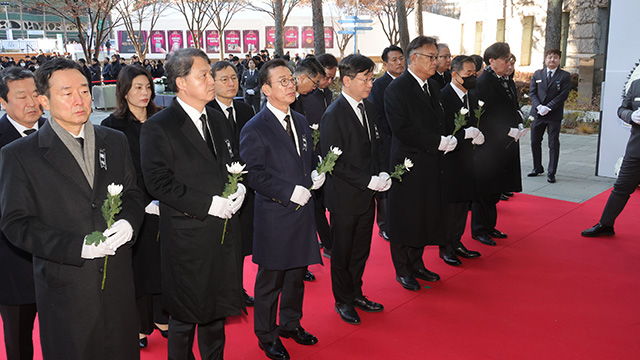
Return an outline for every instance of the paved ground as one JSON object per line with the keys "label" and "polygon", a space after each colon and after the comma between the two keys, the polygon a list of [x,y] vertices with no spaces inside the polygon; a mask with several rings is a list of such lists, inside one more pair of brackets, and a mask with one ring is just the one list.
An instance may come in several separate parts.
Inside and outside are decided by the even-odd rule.
{"label": "paved ground", "polygon": [[[533,167],[532,163],[529,136],[522,139],[520,144],[523,187],[523,193],[562,200],[581,203],[612,187],[615,179],[611,178],[595,176],[595,165],[598,139],[598,135],[582,135],[560,134],[561,150],[558,171],[556,175],[557,181],[554,185],[546,182],[546,173],[532,178],[526,177]],[[94,110],[90,118],[93,123],[98,124],[112,112],[109,111]],[[546,135],[543,144],[543,164],[546,168],[548,161],[548,151],[546,143]]]}

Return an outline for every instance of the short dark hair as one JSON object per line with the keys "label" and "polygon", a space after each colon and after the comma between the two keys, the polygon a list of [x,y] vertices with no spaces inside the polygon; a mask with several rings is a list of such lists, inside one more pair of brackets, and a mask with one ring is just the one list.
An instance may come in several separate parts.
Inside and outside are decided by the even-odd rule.
{"label": "short dark hair", "polygon": [[501,58],[507,60],[510,58],[511,54],[509,45],[505,42],[496,42],[487,48],[484,53],[483,59],[486,64],[490,64],[490,59],[499,59]]}
{"label": "short dark hair", "polygon": [[37,90],[40,95],[50,96],[50,87],[49,80],[54,72],[62,70],[73,69],[77,70],[84,78],[84,73],[79,64],[72,60],[64,58],[55,58],[46,62],[35,71],[35,81]]}
{"label": "short dark hair", "polygon": [[401,48],[395,45],[390,45],[383,50],[382,57],[382,61],[386,63],[387,61],[388,63],[388,55],[390,52],[397,51],[403,54],[403,52]]}
{"label": "short dark hair", "polygon": [[170,89],[177,91],[176,80],[179,77],[184,77],[189,75],[193,64],[193,60],[195,57],[199,57],[205,60],[210,65],[210,60],[204,51],[194,48],[184,48],[176,51],[169,56],[164,67],[169,85]]}
{"label": "short dark hair", "polygon": [[294,74],[298,76],[302,74],[305,74],[311,78],[315,78],[319,73],[322,77],[326,75],[324,68],[316,59],[314,56],[307,56],[306,58],[300,61],[294,72]]}
{"label": "short dark hair", "polygon": [[259,76],[258,76],[260,87],[270,82],[270,70],[274,68],[280,67],[284,67],[290,70],[285,61],[280,58],[276,58],[278,59],[273,59],[265,63],[261,68],[259,72]]}
{"label": "short dark hair", "polygon": [[212,71],[212,76],[215,80],[216,72],[217,72],[227,68],[230,67],[235,71],[236,76],[238,75],[236,66],[231,63],[230,62],[225,60],[221,60],[216,62],[211,65]]}
{"label": "short dark hair", "polygon": [[8,102],[8,97],[9,89],[8,84],[13,81],[21,80],[26,79],[34,79],[34,74],[30,71],[21,67],[9,67],[0,71],[0,98],[1,98]]}
{"label": "short dark hair", "polygon": [[454,72],[459,73],[460,71],[464,70],[464,63],[470,63],[474,65],[474,70],[476,65],[474,60],[469,56],[461,55],[457,55],[451,62],[451,71]]}
{"label": "short dark hair", "polygon": [[556,48],[552,48],[552,49],[547,50],[544,55],[546,59],[546,57],[553,54],[553,55],[557,55],[560,57],[562,57],[562,51]]}
{"label": "short dark hair", "polygon": [[339,64],[340,80],[343,81],[344,77],[347,76],[353,79],[357,76],[358,73],[365,72],[372,72],[375,68],[375,63],[369,58],[363,55],[359,54],[351,54],[341,60]]}
{"label": "short dark hair", "polygon": [[155,104],[154,100],[156,95],[152,76],[145,68],[138,66],[126,66],[119,72],[116,84],[116,102],[117,106],[113,116],[134,120],[133,116],[129,108],[126,96],[129,92],[131,90],[133,79],[141,75],[145,76],[148,80],[151,88],[151,96],[147,108],[147,118],[159,111],[159,107]]}
{"label": "short dark hair", "polygon": [[469,56],[475,63],[475,70],[476,72],[480,70],[483,66],[484,62],[482,57],[480,55],[474,54]]}
{"label": "short dark hair", "polygon": [[436,47],[436,49],[438,45],[437,40],[435,37],[431,37],[423,36],[422,35],[415,38],[408,44],[407,49],[407,53],[409,57],[413,54],[414,51],[426,45],[432,45]]}
{"label": "short dark hair", "polygon": [[82,64],[82,65],[86,65],[86,60],[84,58],[80,58],[79,60],[78,58],[78,62]]}
{"label": "short dark hair", "polygon": [[316,58],[321,65],[325,68],[329,68],[330,69],[334,68],[338,66],[338,62],[335,56],[329,53],[323,53],[325,54],[318,55]]}

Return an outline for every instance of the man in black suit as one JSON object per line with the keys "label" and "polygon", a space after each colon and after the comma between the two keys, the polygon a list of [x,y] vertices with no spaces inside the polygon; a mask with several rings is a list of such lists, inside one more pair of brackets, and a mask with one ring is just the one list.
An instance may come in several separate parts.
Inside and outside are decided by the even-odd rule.
{"label": "man in black suit", "polygon": [[440,90],[436,81],[431,79],[436,69],[438,52],[436,38],[420,36],[410,42],[407,51],[411,61],[407,70],[390,84],[385,92],[385,111],[392,134],[392,142],[390,168],[409,158],[415,166],[389,191],[389,214],[391,254],[396,272],[396,280],[407,290],[420,290],[416,277],[426,281],[439,281],[439,275],[426,269],[422,260],[425,245],[442,245],[445,240],[444,202],[442,169],[444,160],[443,153],[453,151],[457,145],[456,137],[446,136],[443,111],[440,101]]}
{"label": "man in black suit", "polygon": [[[291,108],[295,111],[303,115],[307,112],[305,108],[304,103],[301,97],[303,95],[307,95],[318,87],[320,80],[326,75],[323,66],[316,60],[314,56],[310,56],[299,62],[293,74],[297,80],[296,91],[296,100],[291,104]],[[308,111],[311,112],[312,108]]]}
{"label": "man in black suit", "polygon": [[[396,45],[391,45],[383,50],[382,58],[386,71],[384,75],[376,79],[369,95],[368,100],[373,104],[378,116],[378,128],[382,142],[382,146],[387,158],[390,156],[391,144],[391,131],[388,124],[384,108],[384,94],[387,87],[392,80],[400,76],[405,69],[405,61],[402,49]],[[379,228],[379,234],[384,240],[389,240],[388,232],[389,233],[387,217],[387,192],[380,192],[376,194],[377,208],[377,214],[376,221]]]}
{"label": "man in black suit", "polygon": [[244,91],[244,101],[252,107],[256,113],[260,110],[260,102],[261,98],[260,93],[260,88],[258,80],[258,70],[256,69],[256,65],[255,60],[252,59],[248,61],[248,69],[242,73],[240,81],[240,85]]}
{"label": "man in black suit", "polygon": [[496,229],[497,219],[497,206],[501,193],[510,192],[518,192],[522,190],[519,148],[518,140],[528,132],[522,127],[523,116],[518,104],[516,95],[510,81],[505,75],[511,65],[511,53],[508,43],[498,42],[488,47],[484,54],[484,62],[489,65],[478,79],[476,89],[471,93],[475,98],[484,102],[484,115],[480,118],[478,127],[484,135],[486,142],[482,147],[476,147],[474,165],[478,191],[477,198],[472,205],[472,218],[471,222],[472,238],[477,240],[486,245],[495,246],[494,238],[506,238],[507,235]]}
{"label": "man in black suit", "polygon": [[[31,360],[33,356],[32,332],[37,309],[33,274],[32,255],[12,245],[0,231],[0,313],[3,319],[5,347],[8,360]],[[0,119],[0,149],[15,140],[26,136],[36,131],[45,123],[46,119],[42,118],[42,108],[39,102],[33,73],[20,67],[10,67],[0,72],[0,103],[6,112]]]}
{"label": "man in black suit", "polygon": [[[244,126],[255,114],[253,108],[244,102],[239,100],[234,100],[235,94],[238,92],[239,84],[236,67],[228,61],[218,61],[212,65],[212,75],[214,79],[215,95],[215,99],[209,102],[207,105],[222,113],[227,118],[233,138],[234,153],[239,154],[239,135],[241,130]],[[242,230],[242,253],[245,258],[252,253],[253,232],[254,192],[252,189],[248,189],[245,200],[239,214]],[[254,298],[248,295],[245,289],[244,292],[245,306],[253,306],[254,302]]]}
{"label": "man in black suit", "polygon": [[332,287],[335,300],[335,308],[343,321],[352,324],[360,324],[360,319],[354,307],[369,312],[378,312],[383,310],[383,306],[366,298],[363,294],[362,289],[364,268],[369,255],[375,211],[375,192],[383,192],[388,190],[392,183],[386,170],[388,161],[381,147],[381,141],[377,125],[377,115],[371,103],[366,100],[373,83],[375,64],[370,58],[357,54],[352,54],[343,59],[339,65],[340,75],[342,83],[342,93],[327,110],[320,125],[322,148],[326,154],[332,146],[343,150],[326,184],[326,202],[331,218],[332,255],[331,268]]}
{"label": "man in black suit", "polygon": [[443,88],[441,93],[445,119],[446,133],[452,134],[455,130],[455,120],[464,108],[468,111],[465,117],[466,124],[456,132],[455,136],[458,140],[458,145],[455,150],[444,157],[444,169],[446,205],[446,245],[440,245],[439,254],[446,264],[456,266],[462,263],[458,257],[471,258],[479,257],[480,253],[476,251],[470,251],[462,244],[461,239],[465,229],[467,216],[471,203],[475,196],[475,186],[473,170],[473,154],[475,147],[484,144],[484,135],[476,128],[477,122],[474,112],[478,107],[477,99],[470,94],[469,90],[475,88],[476,81],[474,60],[468,56],[460,55],[453,59],[451,66],[452,74],[452,81]]}
{"label": "man in black suit", "polygon": [[[35,74],[40,104],[51,113],[51,118],[33,135],[17,140],[1,149],[0,164],[2,230],[11,243],[32,255],[42,350],[44,359],[139,359],[139,353],[136,318],[131,249],[133,235],[140,226],[144,212],[142,194],[136,185],[136,177],[125,135],[115,130],[93,125],[88,121],[91,110],[91,99],[88,83],[78,64],[68,59],[59,58],[44,63]],[[107,239],[97,245],[86,244],[87,234],[105,229],[107,225],[100,207],[107,197],[109,185],[121,185],[122,208],[111,227],[102,233]],[[105,256],[109,256],[105,271]]]}
{"label": "man in black suit", "polygon": [[623,210],[630,196],[637,188],[640,183],[640,80],[635,80],[631,84],[617,112],[619,118],[631,125],[631,134],[626,147],[625,153],[618,176],[602,214],[599,222],[591,228],[582,231],[581,235],[587,237],[610,236],[615,235],[614,228],[614,224],[617,217]]}
{"label": "man in black suit", "polygon": [[569,73],[559,68],[561,51],[557,49],[550,49],[545,52],[545,67],[535,72],[531,79],[529,96],[532,102],[530,115],[534,117],[531,127],[531,145],[533,161],[533,170],[528,174],[530,178],[544,172],[541,156],[541,143],[546,129],[548,133],[549,161],[547,172],[547,181],[551,183],[557,182],[555,177],[559,156],[559,136],[565,103],[571,89],[571,81]]}
{"label": "man in black suit", "polygon": [[[141,163],[146,185],[150,194],[160,201],[160,233],[162,264],[163,302],[170,315],[169,326],[168,353],[170,359],[193,359],[192,349],[195,332],[197,327],[200,353],[203,359],[223,359],[225,339],[224,326],[225,317],[239,315],[244,308],[242,285],[242,252],[239,216],[232,216],[241,208],[247,189],[240,183],[237,191],[226,198],[222,196],[228,176],[225,166],[239,160],[232,144],[234,139],[228,120],[221,113],[205,105],[214,99],[214,85],[209,58],[201,49],[187,48],[176,51],[166,63],[167,78],[172,88],[177,89],[177,96],[170,105],[147,120],[141,130]],[[225,223],[227,232],[223,237]]]}
{"label": "man in black suit", "polygon": [[447,84],[451,82],[452,77],[450,67],[452,59],[450,50],[447,44],[439,43],[438,46],[438,62],[436,70],[432,78],[437,81],[441,90]]}

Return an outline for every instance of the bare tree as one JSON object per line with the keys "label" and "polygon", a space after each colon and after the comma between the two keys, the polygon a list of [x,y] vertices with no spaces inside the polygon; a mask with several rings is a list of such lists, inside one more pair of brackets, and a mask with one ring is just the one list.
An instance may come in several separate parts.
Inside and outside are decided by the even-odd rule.
{"label": "bare tree", "polygon": [[360,1],[361,11],[376,17],[380,23],[387,38],[390,44],[396,45],[401,42],[401,24],[404,24],[407,40],[408,38],[408,32],[407,17],[414,9],[414,0],[369,0],[367,1]]}
{"label": "bare tree", "polygon": [[187,27],[192,36],[194,47],[200,50],[202,43],[202,37],[206,28],[213,22],[213,18],[209,14],[209,8],[213,6],[213,3],[217,0],[175,0],[173,3],[175,8],[183,15],[187,25]]}
{"label": "bare tree", "polygon": [[559,49],[561,45],[562,19],[562,14],[563,0],[548,0],[546,24],[545,37],[545,52],[550,49]]}
{"label": "bare tree", "polygon": [[108,37],[113,28],[121,20],[119,16],[114,19],[110,15],[118,0],[28,0],[23,2],[28,7],[38,7],[43,8],[49,13],[54,14],[67,21],[73,24],[77,31],[79,42],[87,59],[97,58],[100,52],[100,46]]}
{"label": "bare tree", "polygon": [[[218,32],[220,38],[229,24],[235,14],[247,6],[247,2],[244,0],[213,0],[209,9],[209,13],[214,26]],[[224,46],[220,45],[220,60],[224,59]]]}
{"label": "bare tree", "polygon": [[[164,0],[119,0],[115,7],[122,20],[129,38],[142,62],[149,50],[149,35],[143,40],[143,30],[151,34],[163,12],[170,6],[169,2]],[[143,23],[148,21],[149,27],[143,27]]]}
{"label": "bare tree", "polygon": [[415,4],[415,19],[416,31],[417,35],[424,35],[423,22],[423,4],[422,0],[417,0]]}
{"label": "bare tree", "polygon": [[314,51],[317,56],[326,52],[325,46],[324,31],[324,24],[323,11],[322,0],[312,0],[312,17],[314,37]]}
{"label": "bare tree", "polygon": [[292,10],[298,5],[304,2],[306,0],[260,0],[262,1],[252,2],[247,5],[253,10],[266,13],[275,21],[275,37],[274,50],[276,54],[284,55],[284,27]]}
{"label": "bare tree", "polygon": [[398,20],[397,22],[398,26],[398,32],[400,39],[401,48],[406,52],[409,42],[409,36],[407,20],[408,11],[407,10],[407,2],[404,0],[396,0],[396,8],[392,10],[394,10]]}

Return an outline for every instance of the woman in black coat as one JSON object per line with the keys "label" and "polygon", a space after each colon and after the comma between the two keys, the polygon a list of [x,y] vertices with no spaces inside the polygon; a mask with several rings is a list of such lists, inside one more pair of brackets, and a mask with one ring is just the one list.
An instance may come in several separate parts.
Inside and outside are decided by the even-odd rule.
{"label": "woman in black coat", "polygon": [[148,204],[145,210],[145,217],[133,249],[133,261],[134,279],[138,311],[140,319],[140,347],[144,348],[147,344],[146,336],[152,333],[155,325],[165,337],[168,326],[168,320],[161,307],[161,285],[159,229],[159,212],[158,203],[147,193],[142,174],[140,160],[140,133],[142,125],[148,118],[160,109],[154,103],[155,93],[151,75],[146,69],[136,66],[126,66],[120,71],[116,86],[116,95],[117,107],[115,112],[102,121],[102,125],[122,131],[126,135],[137,176],[137,184],[144,194],[144,203]]}

